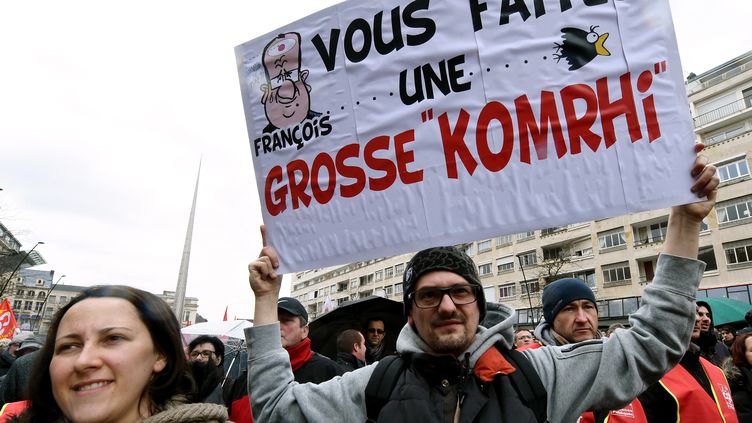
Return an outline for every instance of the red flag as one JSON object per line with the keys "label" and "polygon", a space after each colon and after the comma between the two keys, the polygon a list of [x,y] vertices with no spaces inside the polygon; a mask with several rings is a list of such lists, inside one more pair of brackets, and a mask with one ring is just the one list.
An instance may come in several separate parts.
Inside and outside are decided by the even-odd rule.
{"label": "red flag", "polygon": [[227,321],[228,319],[227,313],[228,311],[228,307],[227,305],[224,313],[223,321]]}
{"label": "red flag", "polygon": [[13,336],[17,327],[17,323],[11,307],[8,300],[4,299],[0,305],[0,339],[12,339]]}

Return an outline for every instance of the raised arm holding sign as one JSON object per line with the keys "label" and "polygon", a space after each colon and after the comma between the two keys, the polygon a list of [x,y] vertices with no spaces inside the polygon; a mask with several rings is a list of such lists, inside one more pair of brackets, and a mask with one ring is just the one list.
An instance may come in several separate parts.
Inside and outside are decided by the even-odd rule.
{"label": "raised arm holding sign", "polygon": [[[517,422],[535,422],[535,410],[508,391],[512,386],[503,380],[512,368],[498,353],[513,346],[515,311],[504,304],[487,309],[476,266],[466,254],[452,247],[436,247],[418,252],[408,263],[403,276],[405,310],[409,321],[398,336],[397,349],[406,364],[387,400],[373,417],[378,421],[390,422],[423,420],[438,421]],[[694,321],[694,295],[704,269],[704,263],[697,260],[700,223],[713,207],[719,179],[705,157],[698,157],[691,171],[695,181],[691,191],[708,200],[673,208],[670,214],[666,240],[653,282],[645,289],[640,309],[630,317],[631,330],[618,331],[605,343],[594,341],[581,344],[527,350],[522,353],[539,377],[547,394],[545,418],[551,422],[571,422],[588,409],[617,409],[630,401],[674,366],[686,350]],[[255,326],[246,330],[249,359],[249,391],[255,418],[261,421],[328,421],[343,422],[364,421],[366,417],[366,387],[378,362],[318,385],[294,383],[286,351],[281,347],[279,325],[276,321],[276,303],[282,276],[276,272],[281,259],[273,247],[265,245],[259,258],[249,265],[250,283],[255,295]],[[489,328],[480,327],[479,322],[486,313],[497,313],[493,321],[501,322]]]}

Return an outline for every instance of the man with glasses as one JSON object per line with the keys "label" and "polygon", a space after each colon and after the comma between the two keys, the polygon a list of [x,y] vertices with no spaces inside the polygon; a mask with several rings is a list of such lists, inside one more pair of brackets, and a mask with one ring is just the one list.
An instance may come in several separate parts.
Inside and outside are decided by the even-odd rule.
{"label": "man with glasses", "polygon": [[[393,387],[374,420],[386,422],[418,421],[433,422],[540,422],[539,408],[523,403],[512,384],[517,369],[506,360],[500,349],[512,350],[516,314],[512,308],[497,304],[487,309],[497,323],[487,328],[479,325],[487,313],[486,302],[476,266],[467,254],[454,247],[436,247],[419,252],[410,260],[403,275],[404,307],[408,322],[398,335],[397,350],[408,366],[402,367]],[[707,159],[699,157],[691,172],[696,181],[692,189],[699,197],[709,196],[710,200],[673,208],[668,223],[668,230],[653,282],[644,289],[641,308],[631,316],[631,329],[615,333],[608,342],[596,341],[526,350],[520,353],[538,376],[547,394],[543,418],[551,422],[575,422],[582,412],[597,405],[606,409],[618,409],[630,401],[677,363],[687,346],[695,316],[694,296],[704,269],[704,263],[697,260],[700,224],[713,207],[718,179],[713,166],[705,166]],[[249,265],[249,281],[255,297],[254,327],[246,329],[249,358],[249,387],[255,420],[267,422],[294,421],[365,422],[371,398],[364,393],[378,364],[372,364],[318,385],[295,384],[285,351],[280,343],[276,307],[282,276],[276,272],[281,260],[274,248],[267,245],[262,227],[263,246],[259,258]]]}
{"label": "man with glasses", "polygon": [[208,403],[225,404],[222,389],[223,375],[224,377],[223,366],[225,348],[223,342],[217,337],[206,335],[202,335],[197,337],[190,342],[188,347],[189,363],[189,368],[198,387],[199,392],[198,397],[202,399],[202,402]]}
{"label": "man with glasses", "polygon": [[389,349],[384,341],[386,336],[385,322],[381,319],[373,318],[368,320],[367,324],[366,343],[366,363],[372,363],[394,353],[393,349]]}

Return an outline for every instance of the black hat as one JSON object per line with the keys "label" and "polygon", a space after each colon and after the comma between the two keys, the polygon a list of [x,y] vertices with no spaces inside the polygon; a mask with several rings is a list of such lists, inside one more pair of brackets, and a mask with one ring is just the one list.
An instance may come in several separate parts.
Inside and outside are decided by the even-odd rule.
{"label": "black hat", "polygon": [[584,299],[596,304],[596,299],[591,289],[585,282],[580,279],[574,278],[563,278],[555,281],[545,286],[542,296],[543,310],[543,314],[545,319],[549,324],[553,324],[553,320],[562,308],[573,301]]}
{"label": "black hat", "polygon": [[479,286],[477,300],[480,313],[480,322],[484,319],[486,312],[486,302],[475,264],[468,255],[455,247],[449,246],[435,247],[423,250],[415,254],[408,264],[403,275],[403,295],[404,313],[408,316],[412,303],[408,297],[415,289],[416,282],[424,274],[431,271],[444,270],[455,273],[463,277],[468,283]]}
{"label": "black hat", "polygon": [[303,318],[307,323],[308,320],[308,314],[303,305],[297,300],[293,298],[289,297],[282,297],[278,299],[277,307],[295,316],[299,316]]}

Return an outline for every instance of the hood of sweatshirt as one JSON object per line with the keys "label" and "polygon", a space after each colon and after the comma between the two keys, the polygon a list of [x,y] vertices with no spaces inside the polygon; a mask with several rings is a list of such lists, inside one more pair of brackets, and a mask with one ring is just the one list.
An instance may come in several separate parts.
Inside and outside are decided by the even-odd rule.
{"label": "hood of sweatshirt", "polygon": [[[470,345],[461,355],[460,359],[464,359],[469,354],[470,369],[474,367],[480,356],[497,342],[501,340],[508,349],[513,349],[514,332],[513,327],[516,320],[516,311],[510,307],[502,304],[487,302],[486,316],[482,324],[486,326],[479,325],[474,339]],[[402,329],[397,339],[396,348],[399,353],[425,353],[435,355],[440,355],[433,351],[418,334],[414,328],[408,323]]]}

